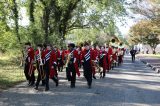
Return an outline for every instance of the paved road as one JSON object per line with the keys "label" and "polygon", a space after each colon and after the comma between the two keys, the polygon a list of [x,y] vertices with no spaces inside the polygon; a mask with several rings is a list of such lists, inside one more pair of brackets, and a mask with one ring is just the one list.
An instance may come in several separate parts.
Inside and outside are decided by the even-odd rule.
{"label": "paved road", "polygon": [[[60,73],[61,77],[62,77],[60,81],[60,86],[56,88],[54,83],[50,80],[50,91],[48,92],[44,92],[42,86],[39,91],[37,91],[32,88],[27,87],[25,83],[19,85],[14,88],[5,91],[0,94],[0,105],[3,106],[160,106],[160,79],[159,74],[154,73],[151,69],[147,67],[142,63],[138,61],[134,63],[131,62],[130,57],[126,56],[124,64],[120,67],[115,69],[108,74],[107,75],[105,79],[101,79],[93,80],[93,85],[92,89],[87,89],[85,78],[81,77],[77,79],[76,88],[72,90],[69,86],[69,82],[68,82],[63,78],[64,73]],[[98,78],[98,73],[97,76]]]}

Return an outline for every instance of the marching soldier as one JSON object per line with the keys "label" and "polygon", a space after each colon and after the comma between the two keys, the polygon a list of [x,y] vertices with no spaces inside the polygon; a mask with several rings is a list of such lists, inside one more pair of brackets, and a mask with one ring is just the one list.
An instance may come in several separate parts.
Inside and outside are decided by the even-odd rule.
{"label": "marching soldier", "polygon": [[[96,46],[95,44],[94,47],[92,49],[93,55],[93,59],[96,60],[97,60],[98,59],[99,51],[97,47]],[[93,63],[92,71],[93,75],[93,78],[96,79],[95,75],[96,73],[96,69],[94,65],[96,64],[97,61],[95,61],[95,63]]]}
{"label": "marching soldier", "polygon": [[82,48],[83,47],[79,46],[77,47],[78,55],[78,67],[81,68],[81,60]]}
{"label": "marching soldier", "polygon": [[65,58],[65,50],[62,48],[60,52],[60,55],[59,66],[61,73],[63,70],[63,69]]}
{"label": "marching soldier", "polygon": [[60,67],[61,60],[61,58],[60,55],[61,57],[60,51],[56,46],[54,49],[56,55],[57,61],[57,65],[59,73],[61,71],[60,69],[61,65]]}
{"label": "marching soldier", "polygon": [[58,85],[58,77],[56,72],[56,68],[57,62],[56,64],[57,59],[56,61],[56,55],[54,51],[52,51],[51,47],[52,46],[48,44],[47,46],[47,50],[46,50],[44,55],[45,57],[44,56],[45,70],[45,75],[46,73],[45,84],[46,82],[45,86],[46,84],[45,91],[48,91],[49,89],[49,78],[51,78],[56,84],[57,87]]}
{"label": "marching soldier", "polygon": [[32,47],[31,48],[31,43],[29,42],[27,43],[25,43],[26,54],[25,61],[25,66],[24,70],[25,76],[29,83],[27,84],[31,86],[34,85],[35,81],[35,78],[34,73],[35,67],[33,66],[34,58],[34,51]]}
{"label": "marching soldier", "polygon": [[84,73],[84,75],[86,79],[88,84],[88,88],[91,88],[92,82],[92,69],[94,60],[93,53],[90,48],[90,47],[89,43],[85,42],[84,47],[85,45],[85,48],[82,52],[82,58]]}
{"label": "marching soldier", "polygon": [[111,44],[109,44],[108,51],[108,73],[111,68],[112,60],[112,58],[113,51],[111,45]]}
{"label": "marching soldier", "polygon": [[45,74],[43,66],[44,54],[44,52],[42,48],[43,48],[42,44],[38,44],[37,47],[37,49],[35,53],[36,57],[36,62],[38,73],[37,82],[36,80],[36,85],[35,89],[38,90],[38,87],[41,80],[42,80],[42,85],[46,84],[45,83],[44,81],[45,77]]}
{"label": "marching soldier", "polygon": [[[108,56],[107,52],[105,51],[105,47],[103,46],[102,45],[101,50],[99,56],[99,66],[103,68],[102,73],[99,75],[101,75],[100,78],[104,78],[106,73],[107,67],[108,59],[107,55]],[[102,75],[103,72],[103,77]]]}
{"label": "marching soldier", "polygon": [[76,72],[79,77],[80,75],[80,73],[78,67],[78,52],[75,48],[75,44],[71,43],[68,45],[69,51],[68,49],[68,54],[66,63],[66,67],[67,71],[66,69],[67,73],[66,72],[68,80],[69,81],[71,81],[71,85],[70,86],[71,88],[75,88],[76,76]]}
{"label": "marching soldier", "polygon": [[116,67],[117,60],[117,56],[118,54],[116,45],[113,45],[112,47],[113,53],[112,57],[113,61],[112,59],[113,64],[112,62],[112,68],[115,67]]}

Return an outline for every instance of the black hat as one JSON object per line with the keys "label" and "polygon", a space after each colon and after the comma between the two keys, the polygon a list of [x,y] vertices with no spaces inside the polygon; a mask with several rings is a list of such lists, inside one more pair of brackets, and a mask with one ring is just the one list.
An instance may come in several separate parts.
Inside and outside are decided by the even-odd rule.
{"label": "black hat", "polygon": [[43,45],[42,44],[38,44],[37,47],[41,47],[42,49]]}
{"label": "black hat", "polygon": [[75,46],[75,44],[74,43],[70,43],[69,45],[68,43],[68,47],[70,47],[74,48]]}
{"label": "black hat", "polygon": [[30,42],[26,42],[25,45],[27,45],[31,46],[31,43]]}
{"label": "black hat", "polygon": [[46,48],[47,46],[46,42],[45,44],[44,42],[43,47]]}
{"label": "black hat", "polygon": [[88,42],[84,42],[84,46],[89,46],[89,43]]}

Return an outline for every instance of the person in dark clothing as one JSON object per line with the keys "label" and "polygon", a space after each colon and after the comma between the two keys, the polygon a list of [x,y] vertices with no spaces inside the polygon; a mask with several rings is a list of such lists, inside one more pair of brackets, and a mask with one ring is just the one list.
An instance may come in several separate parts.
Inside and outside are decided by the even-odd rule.
{"label": "person in dark clothing", "polygon": [[135,60],[136,50],[135,51],[133,47],[130,52],[130,53],[132,57],[132,62],[136,61]]}

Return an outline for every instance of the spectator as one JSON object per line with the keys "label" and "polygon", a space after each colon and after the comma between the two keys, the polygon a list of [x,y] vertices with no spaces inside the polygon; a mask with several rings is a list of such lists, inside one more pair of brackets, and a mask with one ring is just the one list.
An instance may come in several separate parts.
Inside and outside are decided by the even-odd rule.
{"label": "spectator", "polygon": [[135,51],[133,47],[130,52],[130,53],[132,57],[132,62],[136,61],[135,60],[136,50]]}

